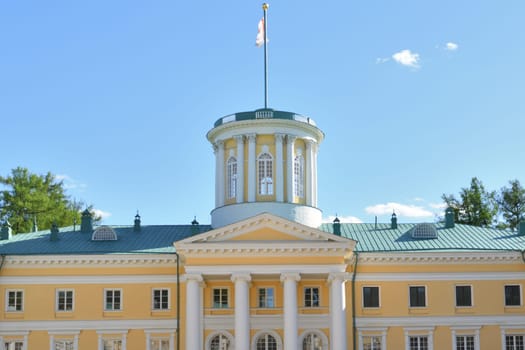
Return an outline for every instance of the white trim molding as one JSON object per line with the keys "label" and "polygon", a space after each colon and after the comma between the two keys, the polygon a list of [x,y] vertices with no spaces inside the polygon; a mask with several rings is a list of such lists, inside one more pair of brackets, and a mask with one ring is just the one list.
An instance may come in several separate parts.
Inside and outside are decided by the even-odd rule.
{"label": "white trim molding", "polygon": [[491,251],[488,250],[484,251],[467,251],[459,253],[457,252],[430,252],[420,251],[398,252],[359,252],[359,265],[377,265],[394,264],[398,265],[431,264],[458,264],[462,265],[467,264],[499,264],[522,263],[521,253],[517,251],[505,251],[497,250]]}
{"label": "white trim molding", "polygon": [[95,255],[78,253],[73,255],[6,255],[3,268],[58,268],[62,269],[66,267],[70,268],[74,267],[93,268],[91,267],[104,268],[111,268],[124,266],[129,267],[130,265],[134,267],[176,267],[176,257],[174,253],[158,254],[115,254]]}

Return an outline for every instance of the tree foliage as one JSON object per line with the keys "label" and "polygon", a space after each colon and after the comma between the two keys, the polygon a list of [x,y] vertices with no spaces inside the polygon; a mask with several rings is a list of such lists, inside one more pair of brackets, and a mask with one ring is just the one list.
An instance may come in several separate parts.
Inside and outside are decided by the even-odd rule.
{"label": "tree foliage", "polygon": [[509,181],[509,187],[502,187],[497,197],[497,201],[499,205],[500,211],[503,217],[506,221],[504,227],[507,227],[513,230],[519,225],[520,221],[525,220],[525,190],[517,179]]}
{"label": "tree foliage", "polygon": [[54,175],[49,172],[44,175],[39,175],[31,173],[28,169],[21,167],[17,167],[11,171],[10,175],[6,177],[0,177],[0,183],[3,187],[0,193],[0,216],[9,221],[15,234],[19,233],[32,231],[34,223],[36,221],[39,230],[49,229],[54,222],[60,227],[72,225],[75,220],[80,224],[80,211],[83,205],[82,203],[71,199],[66,195],[62,181],[58,181]]}
{"label": "tree foliage", "polygon": [[486,191],[481,181],[475,177],[471,179],[470,187],[466,188],[462,188],[459,195],[459,199],[451,194],[449,195],[443,194],[442,198],[447,205],[448,206],[453,208],[455,213],[455,222],[463,224],[486,227],[492,226],[496,220],[498,211],[498,207],[495,199],[496,193]]}

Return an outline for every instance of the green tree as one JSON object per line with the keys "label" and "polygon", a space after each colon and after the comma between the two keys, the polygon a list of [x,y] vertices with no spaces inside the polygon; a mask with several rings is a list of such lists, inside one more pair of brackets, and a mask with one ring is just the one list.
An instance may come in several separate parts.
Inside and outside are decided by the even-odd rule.
{"label": "green tree", "polygon": [[12,170],[10,175],[6,177],[0,177],[0,184],[3,188],[0,192],[0,216],[10,221],[14,234],[32,231],[34,223],[36,222],[39,230],[49,229],[54,221],[60,226],[68,226],[73,224],[74,220],[80,224],[80,211],[83,205],[82,203],[71,199],[66,195],[62,181],[57,181],[55,176],[49,172],[44,175],[39,175],[31,173],[28,169],[22,167],[18,167]]}
{"label": "green tree", "polygon": [[443,194],[442,198],[447,205],[448,206],[453,208],[455,213],[455,221],[458,223],[485,227],[492,226],[495,222],[496,217],[498,210],[497,204],[495,198],[495,192],[487,192],[480,180],[475,177],[471,179],[470,188],[462,188],[459,195],[459,200],[452,194],[449,195]]}
{"label": "green tree", "polygon": [[502,187],[497,197],[497,201],[499,206],[500,212],[505,220],[504,227],[514,230],[519,225],[520,221],[525,220],[525,190],[517,179],[509,181],[509,187]]}

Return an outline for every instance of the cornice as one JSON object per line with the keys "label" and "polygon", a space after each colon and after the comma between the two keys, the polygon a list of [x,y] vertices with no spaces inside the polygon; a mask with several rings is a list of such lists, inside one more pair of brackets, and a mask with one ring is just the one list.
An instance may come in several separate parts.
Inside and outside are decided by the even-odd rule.
{"label": "cornice", "polygon": [[28,255],[6,256],[3,268],[37,268],[92,267],[102,268],[127,267],[147,267],[151,266],[160,267],[176,267],[176,256],[172,254],[136,255],[80,255]]}
{"label": "cornice", "polygon": [[483,251],[475,252],[468,252],[456,251],[454,252],[373,252],[369,253],[367,252],[359,253],[358,261],[359,265],[409,265],[418,264],[504,264],[523,263],[520,252]]}

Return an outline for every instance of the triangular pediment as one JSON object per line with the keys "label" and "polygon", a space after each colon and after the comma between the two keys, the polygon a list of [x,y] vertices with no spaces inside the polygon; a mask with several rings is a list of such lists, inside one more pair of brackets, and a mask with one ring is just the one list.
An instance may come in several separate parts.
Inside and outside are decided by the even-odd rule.
{"label": "triangular pediment", "polygon": [[250,251],[258,255],[279,252],[283,253],[288,252],[292,255],[293,253],[320,252],[347,256],[351,254],[356,242],[352,240],[310,227],[267,213],[263,213],[247,219],[175,242],[176,250],[184,255],[199,252],[234,253],[245,254]]}

